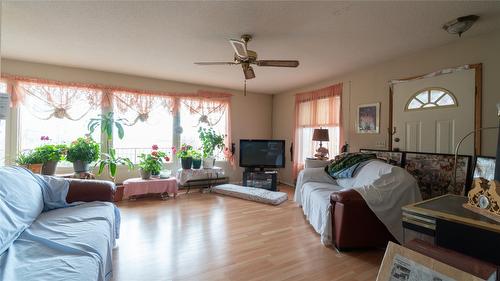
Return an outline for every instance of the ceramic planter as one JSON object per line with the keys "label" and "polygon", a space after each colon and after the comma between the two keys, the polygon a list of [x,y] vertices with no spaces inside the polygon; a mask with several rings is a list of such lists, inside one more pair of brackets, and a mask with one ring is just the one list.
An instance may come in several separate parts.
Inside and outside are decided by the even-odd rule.
{"label": "ceramic planter", "polygon": [[41,174],[43,164],[29,164],[25,165],[21,165],[21,167],[23,167],[27,169],[36,174]]}
{"label": "ceramic planter", "polygon": [[43,164],[41,172],[42,175],[54,175],[55,173],[58,162],[59,161],[52,160],[50,161],[48,161]]}
{"label": "ceramic planter", "polygon": [[181,163],[182,169],[191,169],[192,164],[193,160],[193,158],[191,157],[184,157],[186,158],[181,158]]}
{"label": "ceramic planter", "polygon": [[77,173],[82,173],[89,172],[90,168],[89,167],[89,163],[85,161],[77,160],[73,163],[74,172]]}
{"label": "ceramic planter", "polygon": [[151,178],[151,171],[147,171],[142,169],[139,169],[140,173],[142,179],[147,180]]}
{"label": "ceramic planter", "polygon": [[195,169],[199,169],[201,168],[202,160],[203,159],[193,159],[192,162],[192,168]]}
{"label": "ceramic planter", "polygon": [[205,169],[209,169],[214,167],[215,163],[215,158],[211,157],[209,157],[204,159],[203,160],[203,168]]}

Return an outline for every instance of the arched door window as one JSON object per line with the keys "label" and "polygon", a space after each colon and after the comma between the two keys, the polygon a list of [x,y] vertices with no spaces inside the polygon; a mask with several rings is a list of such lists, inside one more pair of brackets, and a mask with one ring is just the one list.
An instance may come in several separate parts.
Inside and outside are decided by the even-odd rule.
{"label": "arched door window", "polygon": [[449,91],[445,89],[441,88],[428,88],[419,91],[412,96],[409,100],[406,105],[405,110],[409,111],[411,110],[428,109],[432,109],[446,107],[454,107],[458,106],[457,100],[453,94]]}

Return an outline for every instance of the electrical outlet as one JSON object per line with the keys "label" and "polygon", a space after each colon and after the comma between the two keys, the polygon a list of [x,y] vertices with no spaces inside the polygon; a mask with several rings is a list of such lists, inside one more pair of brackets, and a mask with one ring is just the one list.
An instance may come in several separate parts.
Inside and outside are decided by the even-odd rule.
{"label": "electrical outlet", "polygon": [[383,141],[377,141],[375,144],[376,147],[379,148],[386,148],[386,142],[385,140]]}

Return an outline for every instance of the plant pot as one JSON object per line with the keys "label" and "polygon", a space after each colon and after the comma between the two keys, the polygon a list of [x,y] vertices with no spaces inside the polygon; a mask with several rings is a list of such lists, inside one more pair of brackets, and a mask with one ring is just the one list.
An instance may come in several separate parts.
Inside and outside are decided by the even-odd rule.
{"label": "plant pot", "polygon": [[74,172],[76,173],[80,173],[89,172],[89,163],[85,161],[77,160],[73,163]]}
{"label": "plant pot", "polygon": [[45,162],[42,167],[41,174],[44,175],[54,175],[55,173],[58,162],[59,161],[54,160],[50,160],[50,161]]}
{"label": "plant pot", "polygon": [[187,157],[185,158],[181,158],[181,163],[182,169],[191,169],[192,164],[193,160],[193,158],[191,157]]}
{"label": "plant pot", "polygon": [[203,160],[203,168],[205,169],[209,169],[214,167],[215,163],[215,158],[211,157],[209,157],[204,159]]}
{"label": "plant pot", "polygon": [[151,178],[151,171],[147,171],[142,169],[139,169],[140,173],[142,179],[147,180]]}
{"label": "plant pot", "polygon": [[192,162],[192,168],[195,169],[200,169],[201,167],[202,160],[200,159],[193,159]]}
{"label": "plant pot", "polygon": [[27,169],[36,174],[40,174],[43,166],[43,164],[28,164],[26,165],[21,165],[21,167],[23,167]]}

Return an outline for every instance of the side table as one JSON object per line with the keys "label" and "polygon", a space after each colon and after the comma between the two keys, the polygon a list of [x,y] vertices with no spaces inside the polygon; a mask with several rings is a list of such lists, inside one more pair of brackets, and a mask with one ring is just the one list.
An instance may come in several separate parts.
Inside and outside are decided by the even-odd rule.
{"label": "side table", "polygon": [[177,179],[173,177],[166,179],[154,178],[146,180],[139,178],[134,178],[128,179],[123,182],[124,189],[123,194],[123,199],[128,199],[133,196],[158,193],[162,195],[166,193],[168,198],[168,193],[173,193],[174,198],[176,198],[178,192]]}
{"label": "side table", "polygon": [[219,167],[212,167],[214,168],[192,169],[178,169],[176,176],[181,186],[187,187],[187,193],[189,193],[191,186],[199,186],[201,187],[206,186],[210,187],[215,184],[219,184],[224,182],[228,180],[228,178],[224,176],[224,170]]}

